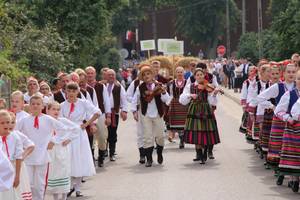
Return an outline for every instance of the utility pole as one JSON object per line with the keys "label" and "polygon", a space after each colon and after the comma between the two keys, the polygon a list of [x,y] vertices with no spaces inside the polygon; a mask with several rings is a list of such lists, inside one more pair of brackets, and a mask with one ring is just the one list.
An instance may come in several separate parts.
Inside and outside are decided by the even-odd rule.
{"label": "utility pole", "polygon": [[262,28],[263,30],[262,23],[262,5],[261,0],[257,0],[257,9],[258,25],[258,39],[259,55],[260,60],[263,56],[262,38]]}
{"label": "utility pole", "polygon": [[246,32],[246,4],[245,0],[242,0],[242,34],[245,34]]}
{"label": "utility pole", "polygon": [[226,39],[227,39],[226,41],[227,45],[226,43],[227,49],[227,58],[230,58],[231,54],[231,49],[230,45],[231,47],[230,34],[230,21],[229,6],[229,0],[226,0]]}

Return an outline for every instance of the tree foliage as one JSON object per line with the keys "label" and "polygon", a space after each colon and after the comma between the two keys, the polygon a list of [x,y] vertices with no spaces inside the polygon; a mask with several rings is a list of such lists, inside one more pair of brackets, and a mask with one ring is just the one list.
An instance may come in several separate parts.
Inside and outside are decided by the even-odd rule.
{"label": "tree foliage", "polygon": [[[197,44],[206,43],[208,51],[215,52],[216,47],[218,44],[218,40],[224,36],[226,32],[226,0],[205,0],[201,1],[195,0],[178,0],[177,3],[178,10],[177,15],[177,26],[178,32],[187,38],[191,39],[193,43]],[[239,16],[239,11],[234,1],[230,0],[229,5],[230,18],[231,28],[233,29],[238,22]]]}

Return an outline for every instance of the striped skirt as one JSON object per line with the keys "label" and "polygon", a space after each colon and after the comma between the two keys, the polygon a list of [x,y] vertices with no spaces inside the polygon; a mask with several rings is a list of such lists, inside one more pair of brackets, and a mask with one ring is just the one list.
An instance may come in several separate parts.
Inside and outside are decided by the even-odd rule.
{"label": "striped skirt", "polygon": [[269,141],[272,124],[272,121],[274,113],[274,112],[270,110],[271,111],[265,111],[264,118],[262,124],[262,128],[260,136],[260,145],[262,149],[264,152],[268,152]]}
{"label": "striped skirt", "polygon": [[247,128],[246,137],[250,139],[252,139],[253,126],[253,122],[250,117],[250,114],[248,114],[247,124]]}
{"label": "striped skirt", "polygon": [[211,108],[208,102],[191,102],[190,107],[189,105],[188,113],[185,124],[184,135],[184,140],[186,143],[200,145],[204,146],[208,145],[212,145],[220,143],[220,139],[217,126],[216,120]]}
{"label": "striped skirt", "polygon": [[274,116],[272,120],[272,124],[270,136],[269,141],[269,147],[268,152],[267,159],[270,164],[278,165],[279,164],[281,148],[282,148],[282,140],[283,134],[285,127],[286,123],[275,116]]}
{"label": "striped skirt", "polygon": [[169,110],[169,125],[170,129],[174,129],[183,130],[185,126],[186,117],[187,117],[188,106],[185,106],[179,103],[178,99],[173,98],[173,99],[170,105]]}
{"label": "striped skirt", "polygon": [[260,123],[255,120],[253,123],[252,134],[252,139],[257,141],[258,139],[259,141],[260,135]]}
{"label": "striped skirt", "polygon": [[280,171],[284,171],[284,169],[296,169],[299,173],[300,171],[300,122],[298,122],[293,125],[287,124],[287,126],[284,132],[282,142],[282,147],[280,156],[280,160],[279,167],[281,168]]}
{"label": "striped skirt", "polygon": [[246,133],[247,131],[247,124],[249,119],[248,118],[249,114],[246,110],[243,114],[241,123],[240,128],[241,129],[239,129],[241,133]]}

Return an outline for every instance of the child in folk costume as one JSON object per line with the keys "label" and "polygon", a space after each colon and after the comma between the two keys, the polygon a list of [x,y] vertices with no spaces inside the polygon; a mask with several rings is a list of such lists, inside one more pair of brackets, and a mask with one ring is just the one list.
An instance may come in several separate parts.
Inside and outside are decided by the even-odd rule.
{"label": "child in folk costume", "polygon": [[[286,163],[287,165],[292,163],[292,160],[291,157],[287,154],[292,153],[293,149],[292,150],[293,141],[290,141],[297,138],[290,138],[289,130],[286,134],[286,126],[288,127],[287,129],[289,129],[289,125],[293,124],[294,123],[293,119],[291,115],[291,110],[293,106],[296,102],[299,97],[300,81],[299,79],[299,83],[296,86],[296,88],[290,91],[288,91],[283,95],[275,109],[274,113],[278,119],[279,118],[284,123],[283,130],[281,135],[278,134],[276,139],[276,144],[278,147],[278,156],[276,160],[277,161],[279,162],[279,172],[285,171]],[[284,176],[285,175],[281,173],[278,177],[277,184],[280,185],[283,183]],[[300,73],[297,73],[297,77],[296,81],[299,77],[300,80]],[[269,140],[272,141],[272,138]],[[283,147],[283,143],[285,144]]]}
{"label": "child in folk costume", "polygon": [[[145,164],[146,160],[145,156],[145,151],[143,147],[143,134],[142,130],[143,130],[141,122],[141,120],[138,120],[137,123],[137,144],[139,151],[139,163],[141,164]],[[137,78],[136,80],[132,81],[128,88],[126,92],[127,96],[127,100],[130,104],[131,103],[133,102],[133,98],[136,91],[138,87],[142,82],[143,81]],[[140,111],[139,106],[137,106],[137,111],[140,118]],[[144,66],[140,66],[141,69]]]}
{"label": "child in folk costume", "polygon": [[[21,141],[23,151],[22,158],[24,161],[33,151],[35,146],[33,142],[25,135],[21,132],[17,130],[14,130],[16,125],[16,117],[14,113],[10,112],[9,113],[11,117],[11,125],[10,129],[11,133],[15,134],[19,136]],[[21,195],[22,199],[27,200],[32,199],[32,194],[30,186],[30,181],[29,176],[27,170],[26,164],[23,161],[21,165],[20,182],[19,191]]]}
{"label": "child in folk costume", "polygon": [[30,182],[33,200],[39,200],[44,199],[45,192],[47,180],[48,164],[50,161],[50,157],[48,151],[50,149],[53,147],[55,140],[60,138],[60,135],[56,135],[56,137],[52,137],[52,132],[55,131],[57,132],[62,131],[70,131],[75,129],[75,127],[67,127],[62,123],[49,116],[42,113],[43,107],[43,98],[39,95],[33,95],[30,99],[30,105],[31,115],[22,119],[17,125],[17,129],[24,133],[28,138],[34,142],[35,146],[34,151],[24,160],[27,166]]}
{"label": "child in folk costume", "polygon": [[[51,162],[49,166],[49,170],[48,183],[47,191],[53,195],[54,200],[58,200],[60,194],[62,200],[67,200],[67,193],[69,192],[71,183],[70,177],[71,173],[71,154],[69,144],[75,138],[79,137],[80,131],[80,126],[70,121],[65,118],[59,118],[60,110],[60,104],[57,102],[50,102],[48,105],[48,109],[47,114],[48,114],[59,121],[68,126],[74,127],[78,126],[76,131],[57,133],[62,135],[64,136],[60,140],[56,140],[54,147],[49,152],[51,158]],[[54,136],[57,134],[55,131],[53,134]]]}
{"label": "child in folk costume", "polygon": [[271,132],[275,133],[277,129],[276,124],[275,122],[273,127],[271,122],[277,119],[274,115],[274,110],[281,98],[283,94],[287,91],[291,91],[295,86],[295,82],[294,84],[296,72],[294,67],[290,67],[285,69],[284,73],[285,81],[283,82],[278,82],[280,77],[280,69],[276,66],[271,66],[272,70],[271,75],[272,86],[267,89],[261,93],[257,97],[257,101],[259,105],[266,109],[262,118],[261,133],[261,140],[260,142],[261,148],[264,154],[267,154],[269,150],[269,141]]}
{"label": "child in folk costume", "polygon": [[[257,96],[266,89],[269,88],[270,84],[269,82],[270,78],[271,68],[270,70],[270,65],[266,64],[265,64],[260,67],[259,71],[260,79],[249,86],[248,96],[249,100],[249,107],[248,109],[251,122],[252,120],[253,126],[252,124],[252,129],[249,129],[248,136],[253,140],[258,141],[259,137],[259,121],[257,121],[257,115],[263,115],[263,108],[261,109],[257,109],[258,104],[257,100]],[[257,145],[257,144],[258,143],[254,144]]]}
{"label": "child in folk costume", "polygon": [[9,190],[13,187],[14,177],[14,168],[11,163],[7,157],[6,152],[5,154],[2,150],[3,147],[1,141],[0,144],[0,181],[0,197],[2,192]]}
{"label": "child in folk costume", "polygon": [[22,92],[20,91],[14,91],[11,95],[11,101],[10,99],[11,104],[11,108],[10,110],[15,114],[16,118],[16,122],[18,122],[22,120],[24,118],[29,116],[30,114],[24,111],[24,97]]}
{"label": "child in folk costume", "polygon": [[8,158],[12,163],[14,165],[15,171],[15,176],[14,180],[13,187],[6,191],[0,193],[0,199],[11,200],[19,200],[23,199],[19,190],[20,180],[21,167],[22,161],[22,154],[23,152],[22,145],[20,137],[16,134],[10,131],[11,125],[11,119],[10,114],[6,111],[1,110],[3,111],[0,111],[0,136],[2,144],[2,148],[3,152],[5,152]]}
{"label": "child in folk costume", "polygon": [[186,88],[179,98],[179,102],[184,105],[186,105],[190,103],[185,124],[184,135],[184,142],[191,144],[195,144],[197,156],[195,160],[201,160],[201,164],[205,164],[206,157],[203,153],[203,151],[206,146],[213,145],[220,143],[220,139],[219,137],[218,130],[214,114],[208,100],[209,93],[214,92],[214,87],[209,85],[205,78],[205,72],[201,69],[195,69],[194,76],[196,81],[187,86]]}
{"label": "child in folk costume", "polygon": [[86,100],[78,98],[79,88],[78,83],[69,83],[66,87],[67,100],[61,104],[61,116],[66,118],[73,122],[81,127],[80,136],[72,141],[71,146],[71,175],[72,179],[71,190],[68,194],[69,197],[76,190],[76,197],[82,196],[80,190],[81,181],[83,177],[93,176],[95,173],[95,169],[92,156],[91,150],[89,146],[89,142],[87,134],[85,128],[98,119],[101,114],[101,111]]}
{"label": "child in folk costume", "polygon": [[257,68],[254,66],[250,66],[249,69],[249,75],[247,80],[245,80],[242,86],[241,93],[241,100],[240,98],[241,105],[243,109],[243,114],[241,123],[240,128],[240,132],[243,133],[247,133],[247,127],[249,115],[248,110],[249,103],[249,99],[247,99],[249,86],[253,84],[256,80],[257,82],[256,76],[257,78]]}
{"label": "child in folk costume", "polygon": [[[141,120],[143,137],[143,145],[147,159],[145,167],[151,167],[153,162],[152,155],[154,147],[155,141],[157,145],[157,160],[159,164],[163,164],[163,154],[162,156],[164,145],[164,127],[163,114],[164,116],[163,104],[168,102],[170,97],[163,86],[159,83],[154,80],[154,73],[150,66],[145,66],[141,68],[140,77],[144,81],[138,87],[133,98],[132,105],[132,109],[135,121]],[[137,109],[138,104],[140,107],[141,113],[139,116]]]}
{"label": "child in folk costume", "polygon": [[171,102],[169,104],[169,111],[168,115],[169,119],[169,126],[171,130],[177,130],[179,134],[180,141],[179,148],[184,148],[183,131],[185,125],[185,121],[187,114],[188,106],[183,105],[179,103],[179,98],[180,96],[183,92],[186,82],[184,78],[184,68],[180,66],[178,67],[177,67],[175,71],[176,75],[176,79],[169,82],[168,86],[168,90],[171,98]]}

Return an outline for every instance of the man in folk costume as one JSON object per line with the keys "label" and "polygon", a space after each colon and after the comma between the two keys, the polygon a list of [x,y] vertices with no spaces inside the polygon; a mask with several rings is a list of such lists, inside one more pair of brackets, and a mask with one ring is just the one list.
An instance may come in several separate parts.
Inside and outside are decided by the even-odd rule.
{"label": "man in folk costume", "polygon": [[111,123],[108,127],[108,141],[109,151],[110,161],[114,161],[116,160],[115,156],[115,152],[117,140],[117,130],[119,122],[119,113],[124,122],[127,118],[127,107],[126,92],[122,85],[116,81],[116,74],[114,70],[110,69],[106,72],[107,78],[107,88],[111,109]]}
{"label": "man in folk costume", "polygon": [[66,86],[69,82],[70,81],[69,77],[67,73],[59,73],[58,76],[59,79],[62,87],[61,89],[53,94],[53,100],[54,100],[60,103],[64,102],[66,100],[66,96],[65,92]]}
{"label": "man in folk costume", "polygon": [[[145,162],[145,151],[143,147],[143,136],[141,120],[138,120],[137,125],[137,144],[139,151],[139,158],[140,156],[139,162],[140,164],[144,164]],[[127,90],[127,101],[130,103],[134,102],[133,101],[134,95],[138,87],[142,82],[142,79],[141,81],[138,77],[133,81],[132,81]],[[142,65],[141,64],[140,69],[144,67],[142,66],[149,66],[147,65]],[[139,108],[141,107],[137,106],[137,110],[141,109]],[[139,111],[138,114],[140,114]]]}
{"label": "man in folk costume", "polygon": [[94,67],[90,66],[85,69],[85,71],[87,75],[87,80],[89,85],[94,88],[96,95],[96,96],[98,103],[98,108],[101,110],[102,114],[99,118],[96,124],[97,128],[94,139],[98,140],[97,141],[98,147],[98,167],[103,167],[104,159],[106,151],[107,146],[108,130],[106,126],[109,126],[111,123],[111,111],[110,100],[109,98],[107,89],[105,85],[101,83],[96,81],[96,71]]}
{"label": "man in folk costume", "polygon": [[[164,127],[163,114],[164,116],[163,107],[163,103],[167,103],[169,101],[170,97],[163,86],[159,83],[154,80],[154,73],[150,66],[144,66],[141,70],[140,75],[143,83],[139,85],[134,96],[132,103],[132,110],[136,121],[140,120],[143,128],[143,143],[147,160],[145,167],[151,167],[153,162],[152,155],[155,141],[157,145],[157,160],[159,164],[163,164],[163,158],[162,154],[164,146],[164,137],[163,133],[164,131]],[[141,111],[140,109],[141,114],[138,116],[137,107],[140,103]]]}

